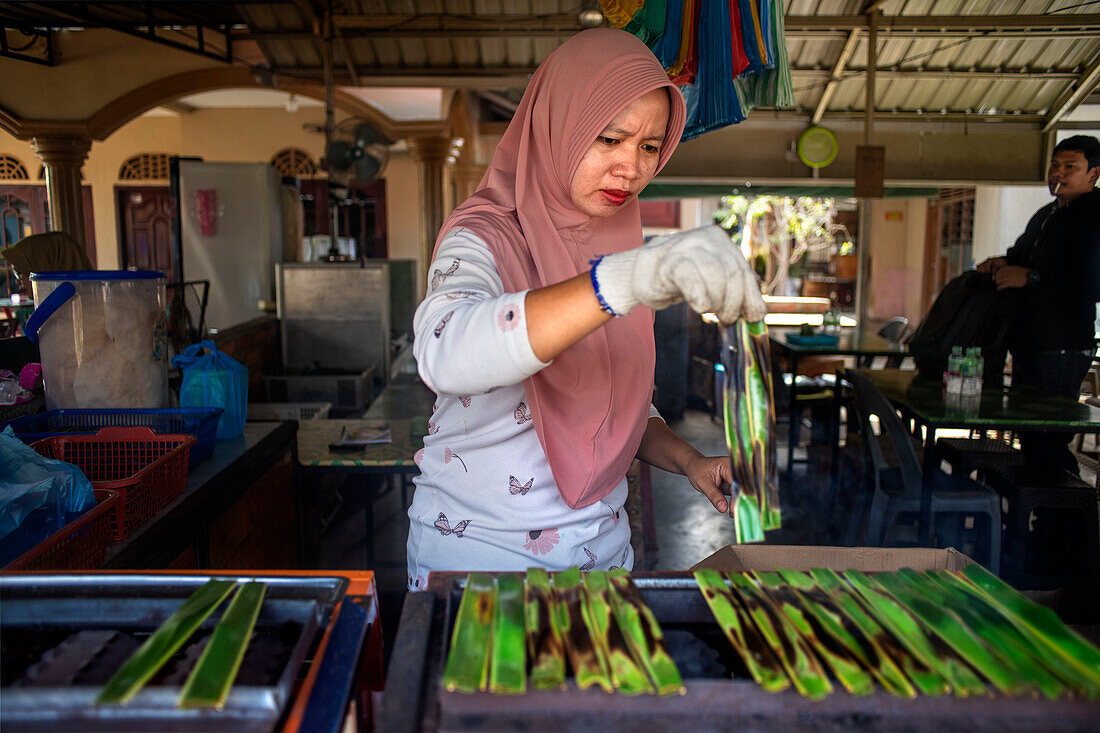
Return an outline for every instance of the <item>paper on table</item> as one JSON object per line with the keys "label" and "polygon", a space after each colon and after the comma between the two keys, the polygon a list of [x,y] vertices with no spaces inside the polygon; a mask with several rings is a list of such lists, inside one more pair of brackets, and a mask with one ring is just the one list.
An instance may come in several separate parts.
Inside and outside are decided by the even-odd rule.
{"label": "paper on table", "polygon": [[392,434],[389,425],[380,425],[376,426],[359,426],[353,427],[343,426],[337,444],[350,446],[386,443],[392,442]]}

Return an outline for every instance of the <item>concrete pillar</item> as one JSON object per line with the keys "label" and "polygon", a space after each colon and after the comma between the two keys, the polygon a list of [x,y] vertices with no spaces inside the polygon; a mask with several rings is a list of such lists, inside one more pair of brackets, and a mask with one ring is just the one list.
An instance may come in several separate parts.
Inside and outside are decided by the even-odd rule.
{"label": "concrete pillar", "polygon": [[444,218],[444,205],[443,176],[445,165],[456,156],[457,150],[456,142],[451,137],[435,136],[406,138],[411,158],[418,163],[422,273],[425,273],[431,262],[431,256],[434,245]]}
{"label": "concrete pillar", "polygon": [[49,224],[51,230],[67,232],[82,247],[86,247],[85,236],[85,222],[81,178],[81,169],[91,147],[91,140],[81,136],[59,134],[36,136],[31,140],[35,151],[44,164],[50,217]]}

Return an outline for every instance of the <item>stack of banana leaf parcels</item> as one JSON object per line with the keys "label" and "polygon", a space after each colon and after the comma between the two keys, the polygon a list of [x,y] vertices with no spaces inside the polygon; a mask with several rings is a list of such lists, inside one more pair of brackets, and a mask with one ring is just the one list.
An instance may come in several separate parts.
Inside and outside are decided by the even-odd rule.
{"label": "stack of banana leaf parcels", "polygon": [[734,519],[736,543],[764,541],[764,530],[780,529],[781,521],[778,482],[778,456],[773,376],[767,327],[763,321],[753,322],[740,320],[721,329],[724,427],[734,481],[729,502],[729,514]]}
{"label": "stack of banana leaf parcels", "polygon": [[[1058,619],[1051,610],[1032,602],[977,564],[956,572],[939,570],[868,574],[853,570],[838,572],[829,570],[723,573],[705,568],[694,573],[700,591],[742,666],[732,676],[750,678],[769,693],[792,689],[808,699],[821,699],[841,688],[854,696],[882,691],[901,697],[953,695],[960,697],[990,695],[1097,699],[1100,695],[1100,651]],[[464,692],[524,693],[529,685],[538,689],[565,689],[568,669],[578,688],[594,686],[628,695],[682,693],[686,689],[657,622],[627,570],[586,572],[574,568],[557,574],[534,568],[524,574],[469,574],[459,607],[443,678],[445,689]]]}

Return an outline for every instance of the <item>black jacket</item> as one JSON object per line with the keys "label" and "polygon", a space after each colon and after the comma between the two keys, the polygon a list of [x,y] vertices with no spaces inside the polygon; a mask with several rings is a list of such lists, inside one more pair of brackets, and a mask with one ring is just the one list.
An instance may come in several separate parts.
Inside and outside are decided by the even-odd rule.
{"label": "black jacket", "polygon": [[1040,209],[1029,221],[1024,232],[1006,254],[1007,263],[1038,270],[1040,282],[1021,289],[1021,299],[1010,338],[1012,351],[1025,352],[1091,348],[1094,344],[1096,312],[1095,305],[1100,299],[1100,190],[1095,189],[1059,209],[1054,202]]}

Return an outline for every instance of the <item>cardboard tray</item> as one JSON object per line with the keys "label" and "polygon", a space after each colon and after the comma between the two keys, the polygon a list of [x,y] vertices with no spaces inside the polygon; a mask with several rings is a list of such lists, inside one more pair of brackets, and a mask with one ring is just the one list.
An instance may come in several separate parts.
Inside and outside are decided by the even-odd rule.
{"label": "cardboard tray", "polygon": [[920,571],[939,569],[958,571],[976,562],[956,549],[805,546],[760,545],[727,545],[695,564],[690,571],[706,568],[725,572],[772,571],[783,569],[806,571],[816,568],[827,568],[837,571],[853,569],[865,572],[895,572],[905,567]]}

